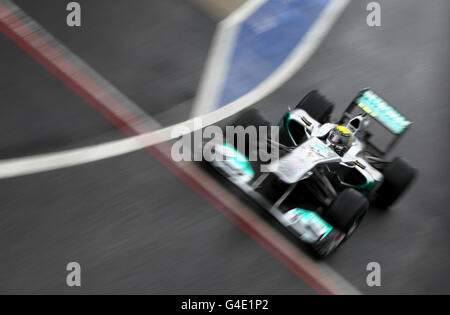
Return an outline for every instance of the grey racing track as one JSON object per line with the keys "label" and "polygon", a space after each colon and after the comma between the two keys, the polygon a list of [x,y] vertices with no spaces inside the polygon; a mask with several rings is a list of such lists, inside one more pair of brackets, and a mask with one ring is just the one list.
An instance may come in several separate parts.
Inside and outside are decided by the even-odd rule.
{"label": "grey racing track", "polygon": [[[134,293],[225,294],[314,294],[313,290],[230,221],[145,152],[135,153],[78,167],[0,181],[0,293]],[[288,106],[292,106],[311,89],[320,89],[337,103],[336,118],[360,88],[371,86],[415,123],[393,154],[407,157],[420,172],[419,178],[406,197],[388,211],[372,209],[355,235],[337,252],[327,259],[327,263],[362,292],[367,294],[398,293],[450,293],[449,222],[448,118],[448,0],[404,0],[400,1],[382,1],[382,27],[370,29],[366,23],[366,1],[353,1],[310,61],[279,90],[255,105],[275,123]],[[188,1],[80,1],[85,12],[85,25],[79,31],[65,27],[65,5],[60,1],[18,0],[14,2],[155,119],[167,125],[186,119],[201,75],[216,22]],[[0,157],[5,158],[49,152],[122,138],[124,135],[5,36],[0,33]],[[65,285],[65,264],[75,260],[83,266],[82,287],[74,289]],[[380,263],[382,270],[382,287],[371,288],[366,285],[366,265],[372,261]]]}

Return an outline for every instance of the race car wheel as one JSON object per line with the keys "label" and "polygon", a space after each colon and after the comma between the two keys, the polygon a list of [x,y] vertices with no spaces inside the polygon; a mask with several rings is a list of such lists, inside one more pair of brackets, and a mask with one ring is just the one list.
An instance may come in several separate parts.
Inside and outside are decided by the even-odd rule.
{"label": "race car wheel", "polygon": [[320,123],[323,124],[329,121],[332,112],[334,108],[334,104],[331,102],[323,95],[319,91],[314,90],[306,95],[300,102],[296,107],[296,109],[301,109],[305,111],[314,119]]}
{"label": "race car wheel", "polygon": [[[267,141],[267,139],[260,139],[260,127],[264,127],[268,128],[267,131],[267,135],[270,136],[270,124],[266,118],[256,109],[249,109],[241,114],[232,124],[234,127],[241,126],[245,129],[246,128],[252,126],[256,127],[256,131],[257,139],[249,139],[249,135],[246,135],[245,144],[245,152],[241,152],[249,158],[250,151],[249,153],[250,148],[249,144],[251,140],[263,141]],[[236,146],[238,142],[237,135],[234,135],[234,143]],[[227,137],[227,141],[231,141]]]}
{"label": "race car wheel", "polygon": [[252,108],[250,109],[245,111],[234,121],[233,125],[236,126],[242,126],[245,128],[249,126],[270,126],[270,124],[268,121],[257,109]]}
{"label": "race car wheel", "polygon": [[410,185],[414,179],[416,175],[417,171],[409,165],[406,161],[401,158],[396,158],[385,168],[383,172],[384,180],[381,186],[377,192],[377,204],[382,207],[387,208],[393,204],[406,190]]}
{"label": "race car wheel", "polygon": [[341,231],[345,233],[347,238],[356,230],[368,210],[369,203],[366,197],[356,190],[351,188],[348,188],[341,192],[327,209],[324,216],[327,221]]}

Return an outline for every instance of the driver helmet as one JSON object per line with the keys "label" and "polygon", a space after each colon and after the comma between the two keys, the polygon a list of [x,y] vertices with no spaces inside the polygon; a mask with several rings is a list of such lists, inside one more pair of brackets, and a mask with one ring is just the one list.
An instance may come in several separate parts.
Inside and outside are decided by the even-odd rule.
{"label": "driver helmet", "polygon": [[327,139],[327,143],[333,148],[335,152],[342,156],[346,153],[351,146],[353,141],[353,136],[349,129],[347,127],[340,125],[341,126],[337,126],[331,130],[329,134]]}

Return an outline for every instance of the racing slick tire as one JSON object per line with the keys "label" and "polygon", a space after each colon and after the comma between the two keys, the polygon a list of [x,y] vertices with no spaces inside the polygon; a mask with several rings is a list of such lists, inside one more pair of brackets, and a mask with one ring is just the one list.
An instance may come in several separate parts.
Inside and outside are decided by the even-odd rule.
{"label": "racing slick tire", "polygon": [[[259,127],[267,127],[267,135],[269,134],[271,125],[265,117],[257,110],[252,108],[243,112],[231,125],[235,127],[242,126],[244,129],[251,126],[257,127],[256,128],[257,141],[267,141],[267,139],[261,139],[260,135],[260,131]],[[245,144],[245,152],[240,152],[249,157],[250,151],[250,140],[248,135],[246,135]],[[237,135],[234,135],[234,144],[237,145]],[[231,141],[230,140],[227,134],[227,141]],[[255,146],[258,148],[259,150],[259,146]]]}
{"label": "racing slick tire", "polygon": [[234,121],[233,125],[236,126],[242,126],[245,128],[249,126],[266,126],[270,127],[270,124],[268,120],[261,114],[259,110],[252,108],[245,111]]}
{"label": "racing slick tire", "polygon": [[377,192],[376,204],[383,208],[387,208],[394,204],[402,194],[403,194],[413,181],[416,175],[417,171],[408,164],[404,159],[400,158],[395,158],[383,171],[384,180]]}
{"label": "racing slick tire", "polygon": [[356,190],[351,188],[347,188],[340,193],[327,209],[325,213],[325,218],[327,221],[338,229],[346,234],[346,240],[356,229],[369,209],[369,202],[366,197]]}
{"label": "racing slick tire", "polygon": [[296,107],[296,109],[301,109],[305,111],[314,119],[320,123],[323,124],[329,121],[332,112],[334,108],[334,104],[330,101],[322,94],[319,91],[315,90],[307,94],[299,103]]}

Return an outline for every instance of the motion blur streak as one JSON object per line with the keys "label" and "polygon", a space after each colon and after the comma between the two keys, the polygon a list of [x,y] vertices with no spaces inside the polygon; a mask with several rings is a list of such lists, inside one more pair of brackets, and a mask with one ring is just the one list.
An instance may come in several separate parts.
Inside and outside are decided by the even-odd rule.
{"label": "motion blur streak", "polygon": [[[175,163],[170,157],[170,147],[166,142],[146,149],[151,154],[176,175],[201,195],[229,218],[244,231],[263,246],[320,294],[358,294],[359,292],[337,275],[329,268],[313,262],[271,228],[259,219],[233,196],[221,187],[201,170],[190,163]],[[123,105],[110,96],[108,92],[103,89],[67,59],[68,51],[63,55],[46,41],[40,34],[47,33],[34,22],[32,24],[39,29],[32,29],[26,21],[22,21],[18,16],[26,16],[23,12],[8,1],[1,0],[0,5],[0,30],[10,38],[91,105],[97,109],[115,125],[129,135],[152,131],[150,125],[142,122],[136,117]],[[336,284],[333,279],[340,279],[343,284]]]}

